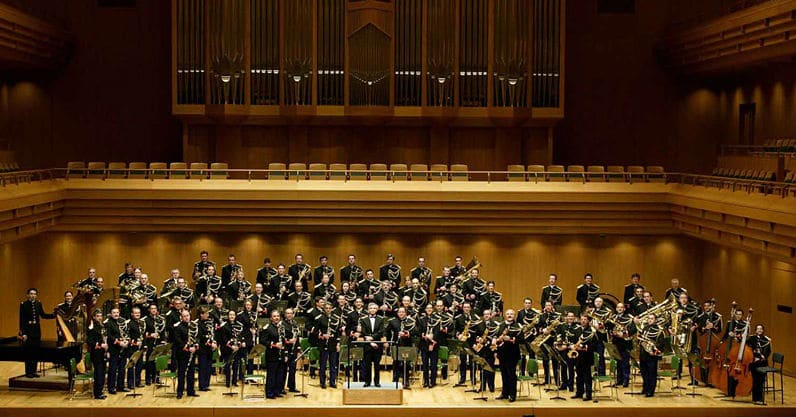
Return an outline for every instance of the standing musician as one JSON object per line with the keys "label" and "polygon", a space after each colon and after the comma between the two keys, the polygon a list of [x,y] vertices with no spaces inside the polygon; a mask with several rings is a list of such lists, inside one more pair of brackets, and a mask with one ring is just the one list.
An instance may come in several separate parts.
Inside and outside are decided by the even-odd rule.
{"label": "standing musician", "polygon": [[611,342],[616,346],[620,356],[617,363],[616,386],[628,387],[630,380],[630,353],[633,348],[632,337],[635,333],[636,327],[633,323],[633,316],[627,311],[624,303],[619,303],[616,307],[616,312],[611,318],[607,325]]}
{"label": "standing musician", "polygon": [[670,296],[674,295],[675,299],[679,299],[680,295],[689,292],[684,288],[680,287],[679,279],[675,278],[671,280],[671,287],[666,290],[665,294],[665,298],[669,298]]}
{"label": "standing musician", "polygon": [[411,283],[410,289],[402,294],[404,296],[409,296],[411,301],[412,305],[417,306],[424,306],[430,301],[428,292],[422,283],[420,279],[416,278],[412,278]]}
{"label": "standing musician", "polygon": [[[286,294],[290,292],[295,288],[293,284],[293,278],[287,274],[285,265],[281,263],[277,265],[277,275],[271,278],[269,293],[272,297],[280,297],[276,299],[281,299],[281,294],[284,293]],[[305,288],[303,284],[301,288]]]}
{"label": "standing musician", "polygon": [[640,283],[640,273],[633,273],[631,276],[630,283],[624,286],[623,303],[627,304],[631,298],[635,296],[635,289],[641,287],[642,289],[644,288]]}
{"label": "standing musician", "polygon": [[642,301],[640,304],[636,304],[634,308],[634,313],[636,316],[640,315],[655,306],[655,301],[653,300],[651,292],[645,290],[643,292]]}
{"label": "standing musician", "polygon": [[218,330],[221,346],[221,353],[225,363],[224,370],[226,378],[226,387],[236,386],[241,373],[241,353],[245,347],[245,342],[243,330],[243,324],[237,320],[237,313],[233,310],[228,310],[227,321],[223,323]]}
{"label": "standing musician", "polygon": [[223,296],[226,292],[227,286],[234,278],[234,273],[241,269],[241,265],[237,264],[236,257],[234,254],[228,254],[228,264],[223,266],[221,270],[221,277],[222,283],[218,293]]}
{"label": "standing musician", "polygon": [[194,291],[187,287],[186,283],[184,278],[181,277],[177,279],[177,288],[174,293],[175,295],[180,297],[185,307],[189,309],[193,307],[196,301],[194,297]]}
{"label": "standing musician", "polygon": [[[335,298],[336,302],[333,304],[335,312],[342,316],[344,319],[344,326],[347,325],[347,318],[350,312],[354,310],[353,303],[353,299],[351,305],[346,298],[342,293],[338,293]],[[347,333],[343,333],[340,335],[344,335]]]}
{"label": "standing musician", "polygon": [[[433,314],[440,322],[440,331],[442,332],[443,336],[439,342],[439,346],[448,346],[448,338],[455,336],[455,324],[453,314],[447,311],[442,300],[435,300],[434,307],[435,310]],[[448,373],[448,365],[446,361],[441,367],[441,374],[443,379],[447,381]]]}
{"label": "standing musician", "polygon": [[393,382],[401,381],[403,385],[404,389],[408,389],[410,384],[410,372],[412,367],[409,363],[398,356],[400,347],[413,347],[413,337],[419,336],[419,329],[417,328],[415,319],[411,318],[404,307],[397,308],[397,316],[389,320],[386,325],[385,332],[385,336],[394,343],[393,348],[394,348],[393,377]]}
{"label": "standing musician", "polygon": [[[131,316],[127,323],[127,329],[130,342],[127,350],[126,357],[129,358],[136,352],[145,349],[144,339],[146,330],[146,326],[145,322],[141,317],[141,309],[137,306],[133,306],[131,312]],[[144,386],[141,382],[141,375],[144,363],[143,358],[143,353],[136,362],[135,365],[127,370],[127,386],[131,391],[135,387],[140,388]]]}
{"label": "standing musician", "polygon": [[486,285],[486,292],[480,296],[478,304],[478,310],[482,312],[483,310],[487,309],[491,310],[493,316],[501,316],[503,311],[503,298],[500,292],[495,291],[495,281],[489,281]]}
{"label": "standing musician", "polygon": [[319,282],[315,284],[312,295],[312,299],[322,298],[331,305],[334,305],[335,301],[335,294],[337,290],[335,286],[331,282],[331,277],[327,274],[323,274],[321,277]]}
{"label": "standing musician", "polygon": [[229,301],[229,308],[236,311],[240,311],[244,307],[244,303],[251,294],[252,284],[245,279],[244,269],[240,268],[235,272],[233,272],[233,280],[227,287],[227,297]]}
{"label": "standing musician", "polygon": [[592,319],[592,327],[597,330],[596,336],[592,344],[595,352],[597,352],[599,360],[597,367],[598,375],[603,376],[605,375],[605,358],[604,354],[605,350],[605,345],[608,341],[606,322],[613,313],[609,308],[604,305],[604,300],[600,297],[596,297],[593,303],[595,306],[587,311]]}
{"label": "standing musician", "polygon": [[521,326],[515,322],[515,314],[514,310],[510,309],[505,312],[505,319],[498,327],[496,332],[497,338],[492,339],[493,350],[497,350],[497,356],[500,363],[500,368],[502,379],[502,388],[501,395],[495,399],[508,399],[509,402],[515,402],[517,393],[517,379],[516,368],[520,357],[519,345],[522,341]]}
{"label": "standing musician", "polygon": [[266,359],[267,363],[266,384],[266,398],[273,399],[283,396],[282,392],[282,388],[279,384],[283,379],[285,361],[282,352],[285,346],[281,331],[279,330],[281,321],[279,310],[272,310],[270,314],[270,321],[260,332],[259,339],[266,347]]}
{"label": "standing musician", "polygon": [[420,334],[419,349],[421,354],[423,378],[423,388],[432,388],[436,386],[436,376],[438,364],[438,354],[440,346],[439,341],[443,336],[440,330],[440,326],[439,320],[435,319],[433,314],[434,310],[432,304],[427,304],[422,315],[418,320],[417,327]]}
{"label": "standing musician", "polygon": [[[544,308],[540,315],[537,334],[544,340],[543,345],[547,345],[552,350],[555,340],[555,335],[562,319],[561,314],[555,311],[553,302],[548,300],[544,304]],[[553,358],[549,357],[549,353],[542,349],[542,363],[545,377],[544,384],[546,385],[551,383],[551,369],[550,364]],[[552,382],[556,384],[561,384],[559,367],[554,365],[558,362],[553,362],[552,371],[553,378]],[[542,348],[542,344],[538,347]]]}
{"label": "standing musician", "polygon": [[104,322],[108,339],[109,349],[109,361],[107,385],[109,394],[116,394],[117,391],[128,392],[124,386],[125,362],[125,351],[129,344],[129,339],[126,333],[126,326],[125,321],[120,315],[119,308],[112,308],[110,317]]}
{"label": "standing musician", "polygon": [[379,307],[379,314],[383,317],[394,317],[394,311],[398,306],[398,295],[392,289],[392,281],[386,280],[388,281],[381,281],[381,290],[375,294],[373,300]]}
{"label": "standing musician", "polygon": [[198,323],[190,321],[190,311],[186,309],[181,311],[180,315],[181,319],[179,323],[174,326],[174,342],[177,346],[177,353],[176,357],[178,377],[177,392],[176,398],[181,399],[185,391],[189,397],[198,397],[195,391],[195,368],[194,355],[198,348]]}
{"label": "standing musician", "polygon": [[166,332],[166,318],[159,313],[157,304],[151,304],[148,310],[148,314],[145,320],[145,336],[144,343],[146,351],[144,360],[145,364],[145,385],[149,385],[156,382],[157,376],[155,362],[149,360],[155,346],[167,343]]}
{"label": "standing musician", "polygon": [[551,273],[548,279],[548,286],[543,287],[541,296],[540,301],[542,303],[549,301],[552,303],[553,307],[560,306],[562,303],[563,295],[562,297],[563,291],[560,287],[556,285],[557,279],[557,274]]}
{"label": "standing musician", "polygon": [[[177,346],[173,343],[174,327],[181,319],[181,312],[184,308],[184,304],[182,298],[176,294],[172,299],[171,304],[172,307],[164,314],[165,320],[165,324],[166,340],[173,345],[171,347],[172,358],[175,358],[177,354]],[[176,373],[176,361],[170,361],[170,370]]]}
{"label": "standing musician", "polygon": [[426,267],[426,262],[425,257],[419,257],[417,266],[410,271],[410,275],[412,279],[418,279],[423,289],[428,291],[430,287],[433,272],[430,268]]}
{"label": "standing musician", "polygon": [[[346,327],[349,341],[359,340],[361,333],[361,327],[359,324],[361,319],[367,316],[367,311],[364,307],[364,303],[361,297],[357,297],[354,301],[352,311],[347,314]],[[353,375],[351,375],[354,381],[360,381],[360,371],[362,370],[363,366],[360,360],[356,360],[350,365]],[[346,367],[346,376],[350,376],[350,371],[348,367]],[[349,350],[355,346],[349,343]]]}
{"label": "standing musician", "polygon": [[[470,303],[465,301],[462,305],[462,313],[455,317],[455,328],[457,338],[471,347],[476,344],[476,340],[479,334],[477,327],[481,322],[481,318],[473,311]],[[462,386],[466,384],[466,376],[469,370],[471,374],[470,376],[471,382],[475,383],[476,377],[472,368],[472,358],[463,351],[460,352],[459,377],[458,386]],[[480,332],[485,331],[482,328]]]}
{"label": "standing musician", "polygon": [[319,314],[314,318],[312,327],[310,332],[317,333],[318,345],[320,352],[320,363],[319,367],[320,383],[320,388],[325,389],[327,377],[326,372],[328,364],[329,376],[329,384],[331,388],[336,388],[336,379],[338,371],[340,345],[339,340],[340,331],[344,328],[343,316],[339,315],[333,314],[333,303],[326,303],[323,307],[323,313]]}
{"label": "standing musician", "polygon": [[106,371],[106,359],[108,347],[106,331],[102,322],[103,314],[101,310],[98,309],[93,312],[90,325],[89,323],[86,343],[90,350],[90,356],[92,364],[94,380],[93,385],[93,399],[103,400],[107,397],[103,394],[103,388],[105,383]]}
{"label": "standing musician", "polygon": [[[699,307],[691,301],[690,296],[685,292],[680,292],[677,298],[678,304],[674,314],[679,315],[679,323],[677,329],[669,327],[670,332],[673,338],[673,347],[681,351],[686,350],[685,353],[689,356],[698,352],[698,346],[695,331],[696,327],[696,319],[699,313]],[[676,375],[678,379],[681,377],[683,365],[680,361]],[[689,370],[693,380],[694,372],[691,363],[689,359]],[[686,342],[690,340],[690,346],[686,346]],[[674,297],[675,293],[671,292],[669,296]]]}
{"label": "standing musician", "polygon": [[159,302],[158,307],[159,310],[165,310],[170,302],[173,296],[177,289],[177,281],[180,275],[180,270],[175,268],[170,271],[170,276],[166,279],[164,281],[159,294],[158,301]]}
{"label": "standing musician", "polygon": [[[41,342],[41,330],[40,323],[41,319],[55,319],[55,314],[46,313],[43,309],[41,302],[37,299],[38,291],[35,287],[27,289],[27,300],[21,303],[19,309],[19,337],[26,348],[34,348]],[[36,371],[38,361],[28,359],[25,363],[25,378],[38,378],[39,376]]]}
{"label": "standing musician", "polygon": [[486,293],[486,281],[485,281],[479,277],[479,270],[475,268],[470,271],[470,275],[466,280],[462,282],[462,291],[466,300],[470,302],[473,307],[477,309],[477,303],[483,294]]}
{"label": "standing musician", "polygon": [[342,295],[349,307],[353,308],[354,301],[357,297],[356,292],[351,288],[352,283],[348,281],[342,281],[339,293],[337,294],[338,298]]}
{"label": "standing musician", "polygon": [[313,274],[313,280],[315,286],[321,284],[323,275],[326,274],[328,277],[328,283],[333,284],[334,282],[335,272],[334,268],[328,265],[328,256],[321,256],[319,259],[320,265],[314,269]]}
{"label": "standing musician", "polygon": [[455,283],[455,276],[452,275],[450,267],[444,266],[441,276],[436,277],[434,289],[435,296],[438,299],[444,296],[448,293],[451,284]]}
{"label": "standing musician", "polygon": [[568,353],[578,340],[579,331],[579,327],[575,319],[575,313],[570,311],[566,313],[565,323],[561,325],[557,331],[557,338],[554,347],[565,360],[561,365],[560,371],[562,384],[559,389],[563,391],[566,390],[573,392],[575,388],[575,358],[568,357]]}
{"label": "standing musician", "polygon": [[[295,254],[295,263],[289,266],[287,272],[290,276],[293,283],[300,281],[305,289],[310,290],[309,282],[312,277],[312,270],[311,266],[305,263],[302,253]],[[287,288],[292,288],[292,285]]]}
{"label": "standing musician", "polygon": [[140,311],[144,312],[148,311],[150,305],[157,303],[157,288],[149,282],[148,274],[141,274],[140,279],[140,285],[131,292],[132,306],[135,307],[139,307]]}
{"label": "standing musician", "polygon": [[226,322],[228,317],[228,312],[229,310],[224,307],[224,302],[221,297],[217,297],[213,299],[213,306],[209,313],[211,318],[214,322],[215,330],[218,330],[222,324]]}
{"label": "standing musician", "polygon": [[[78,319],[83,313],[79,313],[82,306],[77,307],[77,311],[72,312],[74,295],[70,290],[64,291],[64,302],[57,305],[54,310],[54,314],[61,316],[67,328],[73,337],[77,340],[78,336],[78,329],[82,328],[78,323]],[[60,325],[56,325],[57,336],[57,340],[60,344],[66,341],[66,337]]]}
{"label": "standing musician", "polygon": [[489,348],[491,341],[498,337],[501,333],[498,333],[499,323],[494,320],[491,310],[485,309],[482,315],[483,319],[480,324],[476,329],[476,335],[475,344],[473,347],[477,354],[484,359],[486,363],[492,367],[493,371],[489,371],[485,369],[481,369],[481,383],[479,393],[488,389],[493,394],[495,390],[495,372],[497,353]]}
{"label": "standing musician", "polygon": [[599,295],[600,287],[593,283],[593,275],[587,272],[584,276],[584,283],[577,287],[576,299],[581,307],[581,311],[585,311],[586,307],[593,305],[593,300]]}
{"label": "standing musician", "polygon": [[284,319],[280,323],[282,329],[284,334],[284,347],[282,354],[284,366],[282,372],[282,381],[280,381],[278,389],[282,390],[287,386],[288,392],[295,393],[300,392],[296,388],[296,376],[298,350],[300,349],[300,330],[298,325],[294,319],[294,310],[290,308],[286,308],[284,314]]}
{"label": "standing musician", "polygon": [[288,300],[288,307],[292,308],[297,315],[302,316],[312,317],[309,312],[313,307],[312,302],[313,298],[311,294],[304,290],[303,284],[298,280],[294,285],[294,291],[289,294],[287,298]]}
{"label": "standing musician", "polygon": [[361,267],[357,265],[356,260],[356,255],[350,254],[347,258],[347,265],[341,268],[340,273],[340,277],[341,282],[348,282],[352,284],[352,288],[359,282],[363,275],[363,271]]}
{"label": "standing musician", "polygon": [[[460,287],[455,283],[451,283],[448,287],[448,291],[441,297],[437,297],[437,300],[442,300],[446,308],[450,311],[455,315],[460,314],[462,310],[462,306],[465,301],[465,297],[460,290]],[[472,308],[472,302],[471,304],[471,310]]]}
{"label": "standing musician", "polygon": [[215,262],[209,260],[209,253],[205,250],[200,251],[200,257],[199,261],[195,262],[193,266],[192,278],[194,283],[202,276],[206,275],[207,269],[208,267],[213,266],[215,269]]}
{"label": "standing musician", "polygon": [[200,306],[198,309],[199,320],[198,321],[198,351],[195,353],[198,358],[198,383],[199,391],[205,392],[210,391],[210,382],[212,367],[212,357],[213,353],[217,348],[217,344],[215,340],[215,324],[209,313],[209,309],[205,306]]}
{"label": "standing musician", "polygon": [[570,354],[577,351],[577,357],[575,358],[576,380],[576,389],[575,393],[571,398],[581,398],[585,401],[590,401],[592,398],[592,377],[591,368],[594,364],[594,347],[596,339],[595,330],[591,325],[591,320],[589,316],[585,315],[581,315],[580,320],[580,326],[576,329],[575,336],[576,340],[575,344],[570,347]]}
{"label": "standing musician", "polygon": [[398,264],[394,264],[395,258],[391,253],[386,256],[386,262],[379,269],[379,281],[387,281],[391,282],[393,288],[399,288],[401,281],[401,268]]}
{"label": "standing musician", "polygon": [[[726,341],[734,338],[733,343],[740,344],[748,322],[743,318],[744,310],[739,306],[735,306],[733,311],[734,313],[732,319],[725,328],[725,333],[722,340]],[[722,375],[723,378],[727,377],[727,382],[728,390],[727,395],[735,399],[738,381],[735,377],[731,377],[728,372],[726,376]]]}
{"label": "standing musician", "polygon": [[[254,309],[251,301],[246,300],[242,311],[238,314],[237,318],[243,325],[242,333],[245,344],[240,353],[241,359],[245,364],[246,374],[252,374],[254,370],[254,361],[249,359],[248,356],[251,349],[255,344],[258,330],[257,321],[257,313]],[[244,379],[243,375],[240,379]]]}
{"label": "standing musician", "polygon": [[[119,276],[120,282],[120,289],[118,302],[120,309],[120,315],[125,318],[129,318],[131,310],[133,293],[140,285],[142,273],[142,269],[139,267],[135,267],[131,276],[125,272]],[[129,264],[126,264],[126,269],[129,269]]]}
{"label": "standing musician", "polygon": [[[638,338],[641,349],[640,354],[639,364],[643,382],[643,386],[642,393],[647,397],[653,397],[656,389],[658,361],[660,360],[664,344],[664,335],[662,329],[657,323],[657,316],[653,313],[648,315],[646,323],[639,329]],[[638,317],[634,320],[639,327]]]}
{"label": "standing musician", "polygon": [[[523,308],[517,314],[517,321],[526,331],[523,335],[523,339],[527,342],[532,341],[536,335],[538,324],[542,317],[537,317],[540,313],[540,312],[532,308],[532,300],[529,296],[523,299]],[[520,374],[524,376],[527,364],[527,359],[526,355],[521,355],[520,366]],[[529,348],[528,351],[532,359],[534,354]],[[528,346],[526,343],[526,349]]]}
{"label": "standing musician", "polygon": [[256,278],[256,282],[262,285],[264,290],[268,289],[271,284],[272,278],[278,275],[277,270],[271,266],[271,259],[267,257],[263,261],[263,267],[258,269]]}
{"label": "standing musician", "polygon": [[118,275],[118,286],[123,288],[128,287],[137,280],[134,273],[135,268],[131,262],[125,262],[125,271]]}
{"label": "standing musician", "polygon": [[454,266],[450,268],[450,272],[454,279],[465,274],[466,268],[463,264],[463,258],[460,256],[455,256],[454,261]]}
{"label": "standing musician", "polygon": [[381,360],[382,346],[379,342],[384,336],[384,322],[383,318],[377,315],[379,308],[376,303],[372,302],[368,304],[368,315],[359,320],[358,329],[361,329],[359,339],[365,341],[372,342],[364,345],[362,377],[364,381],[364,387],[369,387],[372,381],[375,387],[380,387],[379,364]]}
{"label": "standing musician", "polygon": [[771,339],[765,335],[765,326],[762,324],[757,324],[755,328],[755,334],[747,338],[747,344],[752,350],[754,355],[753,362],[750,364],[749,369],[753,376],[752,400],[756,404],[765,404],[764,390],[767,374],[758,371],[759,368],[768,366],[768,359],[771,354]]}
{"label": "standing musician", "polygon": [[373,270],[369,269],[365,271],[365,278],[357,283],[356,288],[357,294],[362,297],[364,302],[369,303],[374,301],[374,294],[380,290],[381,286],[380,282],[375,279],[375,275]]}
{"label": "standing musician", "polygon": [[[703,335],[710,332],[716,347],[720,340],[718,335],[721,334],[723,326],[721,314],[715,311],[715,300],[711,299],[704,302],[702,306],[702,313],[696,317],[696,330],[698,334]],[[703,363],[703,366],[700,370],[703,381],[708,381],[708,363]],[[712,355],[713,352],[700,352],[703,358],[707,355]],[[698,385],[698,383],[693,377],[690,385]]]}
{"label": "standing musician", "polygon": [[265,293],[263,284],[258,282],[255,285],[254,293],[249,296],[247,300],[251,302],[254,308],[257,313],[258,318],[268,318],[268,310],[272,301],[272,297]]}
{"label": "standing musician", "polygon": [[637,313],[641,308],[644,303],[643,294],[645,290],[641,287],[635,289],[635,293],[633,297],[629,301],[626,305],[626,310],[633,314],[639,314]]}
{"label": "standing musician", "polygon": [[88,272],[87,277],[79,281],[72,286],[83,291],[87,286],[94,285],[97,277],[96,272],[96,268],[90,267],[87,272]]}

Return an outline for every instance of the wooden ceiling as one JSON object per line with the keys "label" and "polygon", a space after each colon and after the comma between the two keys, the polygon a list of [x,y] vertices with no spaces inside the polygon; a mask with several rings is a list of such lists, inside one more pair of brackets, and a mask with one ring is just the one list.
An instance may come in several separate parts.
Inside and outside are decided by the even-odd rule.
{"label": "wooden ceiling", "polygon": [[69,32],[55,25],[29,15],[13,7],[0,3],[0,70],[54,70],[64,66],[69,55],[73,40]]}

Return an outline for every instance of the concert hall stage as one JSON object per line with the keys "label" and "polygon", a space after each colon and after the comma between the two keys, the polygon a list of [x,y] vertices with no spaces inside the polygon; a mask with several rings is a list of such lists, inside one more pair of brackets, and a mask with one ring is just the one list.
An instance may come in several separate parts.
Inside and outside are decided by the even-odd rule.
{"label": "concert hall stage", "polygon": [[[487,402],[472,399],[477,395],[466,392],[464,387],[454,388],[450,385],[440,386],[430,390],[418,388],[404,391],[404,406],[342,406],[342,388],[321,390],[317,385],[317,379],[307,381],[308,398],[290,396],[274,400],[253,399],[241,400],[239,396],[232,397],[222,396],[225,388],[213,380],[212,392],[202,392],[198,398],[186,397],[180,400],[165,395],[166,388],[158,390],[159,397],[153,397],[153,387],[138,389],[144,395],[138,398],[126,397],[120,393],[101,401],[80,398],[70,401],[64,392],[42,392],[9,390],[7,383],[9,377],[21,373],[24,365],[17,363],[0,363],[0,416],[79,417],[150,417],[168,416],[215,417],[248,415],[265,412],[281,416],[295,416],[366,417],[390,415],[390,417],[503,417],[544,416],[611,417],[627,416],[706,417],[722,416],[745,417],[770,416],[793,417],[796,413],[796,378],[786,378],[785,404],[774,403],[769,393],[767,406],[755,406],[747,399],[731,402],[716,398],[718,391],[705,388],[696,389],[703,396],[695,397],[660,393],[653,398],[639,398],[620,389],[618,401],[600,397],[598,403],[569,399],[569,393],[560,393],[567,401],[554,401],[549,399],[552,394],[542,392],[542,399],[538,400],[538,389],[532,388],[533,401],[522,397],[513,403],[494,399],[495,394],[490,394]],[[247,394],[254,394],[257,388],[247,386]],[[382,381],[390,381],[388,373],[382,372]],[[663,383],[665,392],[669,389],[668,381]]]}

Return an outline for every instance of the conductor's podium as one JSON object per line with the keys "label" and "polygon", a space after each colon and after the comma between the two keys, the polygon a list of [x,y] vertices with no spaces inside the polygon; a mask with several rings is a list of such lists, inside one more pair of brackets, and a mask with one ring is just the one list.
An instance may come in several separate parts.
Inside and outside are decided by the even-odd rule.
{"label": "conductor's podium", "polygon": [[343,405],[403,405],[403,387],[399,382],[396,389],[396,383],[389,382],[381,384],[381,388],[372,386],[364,387],[364,382],[352,382],[343,384]]}

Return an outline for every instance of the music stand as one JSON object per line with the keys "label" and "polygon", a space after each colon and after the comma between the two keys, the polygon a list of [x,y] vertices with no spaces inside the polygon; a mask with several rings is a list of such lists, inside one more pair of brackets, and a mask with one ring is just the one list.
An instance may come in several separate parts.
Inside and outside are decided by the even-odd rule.
{"label": "music stand", "polygon": [[[294,395],[294,397],[300,397],[307,398],[309,394],[304,392],[305,388],[305,379],[306,373],[302,369],[301,374],[301,388],[300,392]],[[304,357],[314,346],[309,346],[308,348],[302,351],[298,354],[294,360],[297,371],[298,369],[298,361]]]}
{"label": "music stand", "polygon": [[[559,372],[561,372],[561,367],[566,365],[566,361],[561,354],[561,352],[548,345],[542,345],[549,351],[549,355],[552,360],[550,365],[559,367]],[[566,398],[560,396],[560,387],[558,383],[554,383],[555,389],[555,395],[549,398],[552,400],[566,400]]]}
{"label": "music stand", "polygon": [[[464,351],[465,347],[466,348],[470,349],[466,342],[463,342],[457,339],[453,338],[448,341],[449,353],[456,353],[459,357],[459,363],[462,363],[461,357],[463,354],[468,355]],[[466,386],[466,384],[460,384],[456,383],[458,384],[454,384],[454,387]],[[457,367],[456,371],[459,371],[460,367]]]}
{"label": "music stand", "polygon": [[[349,389],[350,387],[350,380],[355,368],[354,362],[351,360],[362,362],[364,355],[364,349],[361,347],[354,347],[353,345],[355,341],[351,341],[351,343],[348,347],[347,352],[347,361],[350,367],[351,365],[351,370],[346,377],[346,384]],[[361,374],[360,377],[361,380]]]}
{"label": "music stand", "polygon": [[393,361],[400,360],[403,362],[403,372],[402,377],[406,377],[407,384],[402,388],[410,390],[411,382],[407,374],[408,374],[407,364],[410,360],[413,363],[417,361],[417,357],[418,353],[417,349],[413,346],[398,346],[397,349],[394,349],[394,354]]}
{"label": "music stand", "polygon": [[[691,363],[691,367],[692,371],[696,369],[696,372],[701,372],[702,368],[703,361],[699,354],[689,354],[688,358]],[[687,396],[695,397],[703,395],[696,392],[697,381],[693,375],[690,375],[692,380],[692,389],[690,393],[686,393]]]}
{"label": "music stand", "polygon": [[172,343],[165,343],[167,344],[156,345],[153,349],[151,354],[149,355],[148,360],[150,362],[154,362],[158,356],[171,356],[171,349]]}
{"label": "music stand", "polygon": [[[135,367],[141,358],[142,354],[143,354],[143,350],[139,350],[133,353],[132,353],[125,367],[125,375],[130,372],[131,368],[135,373]],[[136,392],[136,385],[137,387],[136,381],[133,381],[133,393],[127,393],[125,397],[136,397],[144,395]]]}
{"label": "music stand", "polygon": [[[230,367],[229,377],[231,380],[234,371],[230,368],[234,365],[234,357],[238,354],[238,350],[233,350],[225,364],[224,368]],[[225,382],[230,385],[228,391],[222,393],[222,396],[234,396],[238,394],[233,391],[233,385],[229,379]],[[245,378],[241,383],[245,384]]]}
{"label": "music stand", "polygon": [[[494,373],[495,370],[486,362],[486,360],[479,355],[472,356],[473,366],[478,366],[480,370],[481,374],[481,389],[476,391],[481,393],[482,395],[478,397],[474,397],[473,400],[489,401],[486,395],[485,381],[483,373],[486,371]],[[464,392],[471,392],[468,390]]]}
{"label": "music stand", "polygon": [[[249,360],[253,361],[256,359],[260,359],[260,363],[265,350],[265,346],[261,344],[256,344],[250,350],[246,357],[246,362],[247,364]],[[241,390],[241,399],[244,400],[248,398],[264,398],[264,395],[252,395],[246,396],[244,393],[245,387],[248,381],[244,371],[244,375],[242,379]],[[253,376],[252,381],[256,382],[257,380]],[[246,369],[246,363],[242,368]],[[262,363],[259,364],[262,366]]]}
{"label": "music stand", "polygon": [[[373,343],[380,345],[377,349],[383,349],[387,347],[391,346],[396,343],[392,341],[384,341],[378,340],[366,341],[351,341],[350,344],[355,345],[363,345]],[[380,364],[377,364],[376,368],[376,372],[380,372]],[[395,389],[399,389],[397,380],[395,384]],[[354,349],[349,349],[349,358],[350,360],[351,351]],[[350,390],[350,381],[347,381],[348,387]],[[363,349],[363,358],[364,356],[364,347]],[[381,355],[383,360],[383,355]]]}
{"label": "music stand", "polygon": [[[476,387],[476,380],[475,376],[476,364],[476,358],[483,360],[480,355],[468,346],[462,344],[462,351],[471,358],[471,388],[464,392],[472,392],[476,393],[480,391]],[[487,349],[488,347],[485,343],[481,349]]]}
{"label": "music stand", "polygon": [[[639,391],[628,391],[630,392],[625,392],[626,395],[639,395],[644,394],[643,392]],[[640,358],[639,360],[635,360],[635,359],[632,355],[632,351],[630,359],[631,363],[634,363],[631,361],[635,361],[639,370],[640,373]],[[635,376],[632,377],[633,383],[632,382],[631,385],[635,385]],[[631,368],[631,374],[632,372],[632,366]]]}

